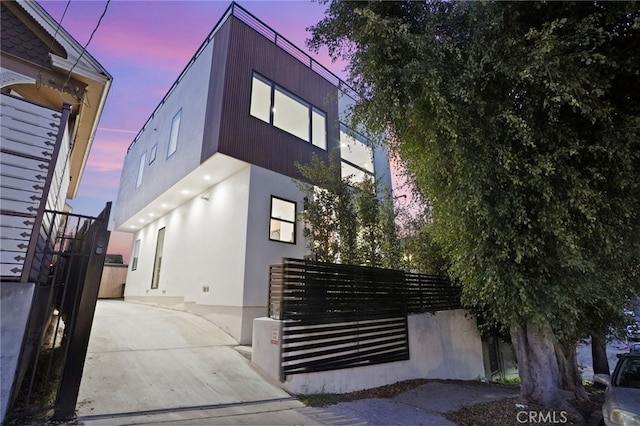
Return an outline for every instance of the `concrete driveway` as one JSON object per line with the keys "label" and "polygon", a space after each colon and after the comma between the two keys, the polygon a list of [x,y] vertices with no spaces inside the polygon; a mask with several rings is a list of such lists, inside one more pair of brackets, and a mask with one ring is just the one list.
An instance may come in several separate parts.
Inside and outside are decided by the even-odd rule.
{"label": "concrete driveway", "polygon": [[288,408],[302,407],[300,403],[255,371],[247,359],[233,348],[238,345],[232,338],[208,321],[193,314],[140,304],[113,300],[100,300],[97,306],[76,409],[80,420],[116,419],[139,414],[203,409],[238,405],[283,404]]}

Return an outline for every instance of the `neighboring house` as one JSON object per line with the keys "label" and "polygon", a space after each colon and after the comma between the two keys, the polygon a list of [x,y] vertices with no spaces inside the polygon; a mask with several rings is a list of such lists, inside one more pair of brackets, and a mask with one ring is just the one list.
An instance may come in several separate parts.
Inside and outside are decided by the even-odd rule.
{"label": "neighboring house", "polygon": [[386,150],[348,128],[346,113],[353,100],[349,88],[334,75],[244,9],[234,3],[228,9],[131,144],[125,157],[115,213],[116,230],[134,233],[132,252],[125,290],[125,299],[154,303],[191,311],[207,318],[221,327],[242,344],[251,343],[253,318],[267,315],[269,265],[280,262],[283,257],[301,257],[308,253],[298,215],[304,207],[304,195],[292,180],[302,178],[295,164],[309,162],[314,154],[327,161],[330,152],[338,152],[344,174],[360,179],[368,175],[379,178],[390,187],[389,163]]}
{"label": "neighboring house", "polygon": [[53,211],[70,210],[65,201],[76,195],[89,152],[112,79],[108,72],[41,7],[34,1],[1,1],[1,26],[0,105],[1,109],[0,182],[1,328],[1,358],[2,372],[0,417],[4,420],[8,405],[33,350],[39,345],[40,331],[49,314],[47,301],[51,284],[47,281],[50,265],[47,257],[42,255],[43,249],[57,237],[50,231],[58,229],[45,209]]}

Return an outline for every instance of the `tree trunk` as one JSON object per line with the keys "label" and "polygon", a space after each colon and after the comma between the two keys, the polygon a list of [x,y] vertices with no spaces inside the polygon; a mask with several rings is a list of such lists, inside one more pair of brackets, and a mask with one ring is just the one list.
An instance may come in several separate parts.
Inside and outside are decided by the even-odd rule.
{"label": "tree trunk", "polygon": [[520,388],[520,395],[526,402],[535,403],[550,408],[571,408],[561,392],[561,378],[557,360],[555,355],[554,344],[555,337],[549,324],[538,326],[530,323],[523,324],[512,324],[510,331],[512,340],[518,363],[518,369],[521,381]]}
{"label": "tree trunk", "polygon": [[590,400],[582,383],[582,378],[577,363],[576,353],[577,343],[571,339],[566,341],[556,341],[554,345],[557,362],[559,367],[561,388],[572,393],[578,399],[585,401]]}
{"label": "tree trunk", "polygon": [[609,374],[611,373],[609,364],[606,352],[606,341],[605,332],[604,331],[593,334],[591,337],[593,368],[594,374]]}
{"label": "tree trunk", "polygon": [[[592,363],[594,374],[609,374],[611,373],[606,351],[606,333],[603,331],[592,334],[591,339]],[[607,386],[594,382],[594,387],[602,389]]]}

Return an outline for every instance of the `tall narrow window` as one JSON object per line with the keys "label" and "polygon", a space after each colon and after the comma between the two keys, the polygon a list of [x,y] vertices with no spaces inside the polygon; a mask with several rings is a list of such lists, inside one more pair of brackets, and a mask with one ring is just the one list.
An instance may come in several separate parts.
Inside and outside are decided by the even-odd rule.
{"label": "tall narrow window", "polygon": [[270,124],[271,96],[271,85],[255,76],[252,78],[252,86],[251,99],[250,114],[255,117]]}
{"label": "tall narrow window", "polygon": [[179,110],[173,118],[172,121],[169,142],[167,157],[171,156],[177,150],[178,138],[179,131],[181,119],[181,114],[182,110]]}
{"label": "tall narrow window", "polygon": [[146,150],[141,157],[140,160],[137,178],[136,183],[136,188],[140,187],[143,179],[144,167],[146,163]]}
{"label": "tall narrow window", "polygon": [[261,76],[254,74],[252,80],[250,115],[257,118],[318,147],[326,150],[326,140],[327,136],[326,127],[326,113],[281,87]]}
{"label": "tall narrow window", "polygon": [[131,270],[134,271],[137,269],[138,261],[140,246],[140,239],[139,239],[134,242],[133,250],[132,251]]}
{"label": "tall narrow window", "polygon": [[150,153],[149,164],[151,164],[155,161],[157,152],[157,144],[154,144],[151,149]]}
{"label": "tall narrow window", "polygon": [[326,150],[326,114],[314,108],[312,110],[312,144]]}
{"label": "tall narrow window", "polygon": [[158,232],[156,249],[154,263],[151,287],[153,289],[157,289],[159,285],[161,267],[162,261],[163,249],[164,241],[165,229],[163,226]]}
{"label": "tall narrow window", "polygon": [[277,241],[295,244],[296,212],[296,203],[272,196],[271,199],[271,211],[270,218],[269,239],[273,241]]}

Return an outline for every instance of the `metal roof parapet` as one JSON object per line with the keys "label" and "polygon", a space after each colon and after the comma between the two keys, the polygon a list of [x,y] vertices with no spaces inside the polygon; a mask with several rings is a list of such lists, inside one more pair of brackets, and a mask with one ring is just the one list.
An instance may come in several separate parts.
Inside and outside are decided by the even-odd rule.
{"label": "metal roof parapet", "polygon": [[183,70],[143,126],[127,149],[127,154],[151,121],[155,116],[158,110],[166,101],[169,96],[177,86],[191,66],[204,50],[214,37],[217,32],[227,20],[230,16],[234,16],[280,48],[285,51],[340,90],[344,92],[355,100],[359,98],[358,93],[345,82],[324,66],[315,60],[308,54],[274,30],[258,18],[249,12],[233,0],[210,33]]}

